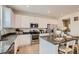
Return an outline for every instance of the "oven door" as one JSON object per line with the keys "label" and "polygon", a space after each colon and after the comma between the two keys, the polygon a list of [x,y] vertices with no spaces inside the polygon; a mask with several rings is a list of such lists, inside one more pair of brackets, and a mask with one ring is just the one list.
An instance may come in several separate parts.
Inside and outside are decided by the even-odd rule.
{"label": "oven door", "polygon": [[39,34],[32,34],[32,40],[36,40],[39,39]]}
{"label": "oven door", "polygon": [[32,44],[39,44],[39,34],[32,34]]}

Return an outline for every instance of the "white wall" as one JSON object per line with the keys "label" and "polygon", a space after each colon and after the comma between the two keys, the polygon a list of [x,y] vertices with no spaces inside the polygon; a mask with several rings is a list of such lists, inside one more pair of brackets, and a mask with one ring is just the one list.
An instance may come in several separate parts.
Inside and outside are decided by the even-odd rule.
{"label": "white wall", "polygon": [[62,18],[58,19],[58,24],[62,29],[63,25],[62,20],[65,19],[70,19],[70,28],[71,32],[69,32],[73,35],[79,35],[79,21],[74,21],[74,17],[78,16],[79,18],[79,12],[77,12],[75,13],[61,17]]}

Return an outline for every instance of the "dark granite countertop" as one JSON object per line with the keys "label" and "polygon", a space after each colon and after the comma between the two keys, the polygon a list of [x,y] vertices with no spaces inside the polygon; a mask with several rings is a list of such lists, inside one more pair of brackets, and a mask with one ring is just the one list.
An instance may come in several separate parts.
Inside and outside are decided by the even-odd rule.
{"label": "dark granite countertop", "polygon": [[49,36],[40,36],[40,38],[42,38],[47,41],[51,43],[56,45],[61,43],[65,43],[73,40],[79,40],[79,36],[74,36],[71,38],[66,38],[62,37],[65,38],[59,41],[56,41],[54,37],[52,35],[51,39]]}
{"label": "dark granite countertop", "polygon": [[12,32],[8,33],[7,33],[3,35],[1,35],[1,37],[0,41],[8,40],[5,38],[12,35],[21,35],[32,34],[39,34],[39,32],[25,32],[21,33]]}
{"label": "dark granite countertop", "polygon": [[20,34],[15,32],[10,32],[12,33],[7,33],[3,35],[1,35],[1,37],[0,41],[4,41],[9,40],[6,38],[13,35],[17,35],[15,36],[19,35],[23,35],[30,34],[29,32],[25,32],[21,33]]}

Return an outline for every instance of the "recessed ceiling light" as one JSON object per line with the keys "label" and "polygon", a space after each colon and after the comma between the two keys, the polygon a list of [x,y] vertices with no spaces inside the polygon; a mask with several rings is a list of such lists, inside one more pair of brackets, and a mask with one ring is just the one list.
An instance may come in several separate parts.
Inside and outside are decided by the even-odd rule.
{"label": "recessed ceiling light", "polygon": [[28,5],[26,5],[26,7],[31,7]]}
{"label": "recessed ceiling light", "polygon": [[48,11],[48,15],[50,12],[51,11]]}

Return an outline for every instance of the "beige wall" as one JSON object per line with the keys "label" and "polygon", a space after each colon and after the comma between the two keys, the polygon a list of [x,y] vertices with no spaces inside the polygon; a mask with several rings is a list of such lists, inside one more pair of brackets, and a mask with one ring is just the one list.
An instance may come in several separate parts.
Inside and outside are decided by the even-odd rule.
{"label": "beige wall", "polygon": [[79,17],[79,12],[77,12],[75,13],[61,17],[62,18],[58,19],[58,23],[61,28],[63,27],[62,19],[70,19],[70,26],[71,32],[69,32],[73,35],[79,35],[79,21],[74,21],[74,17],[77,16]]}

